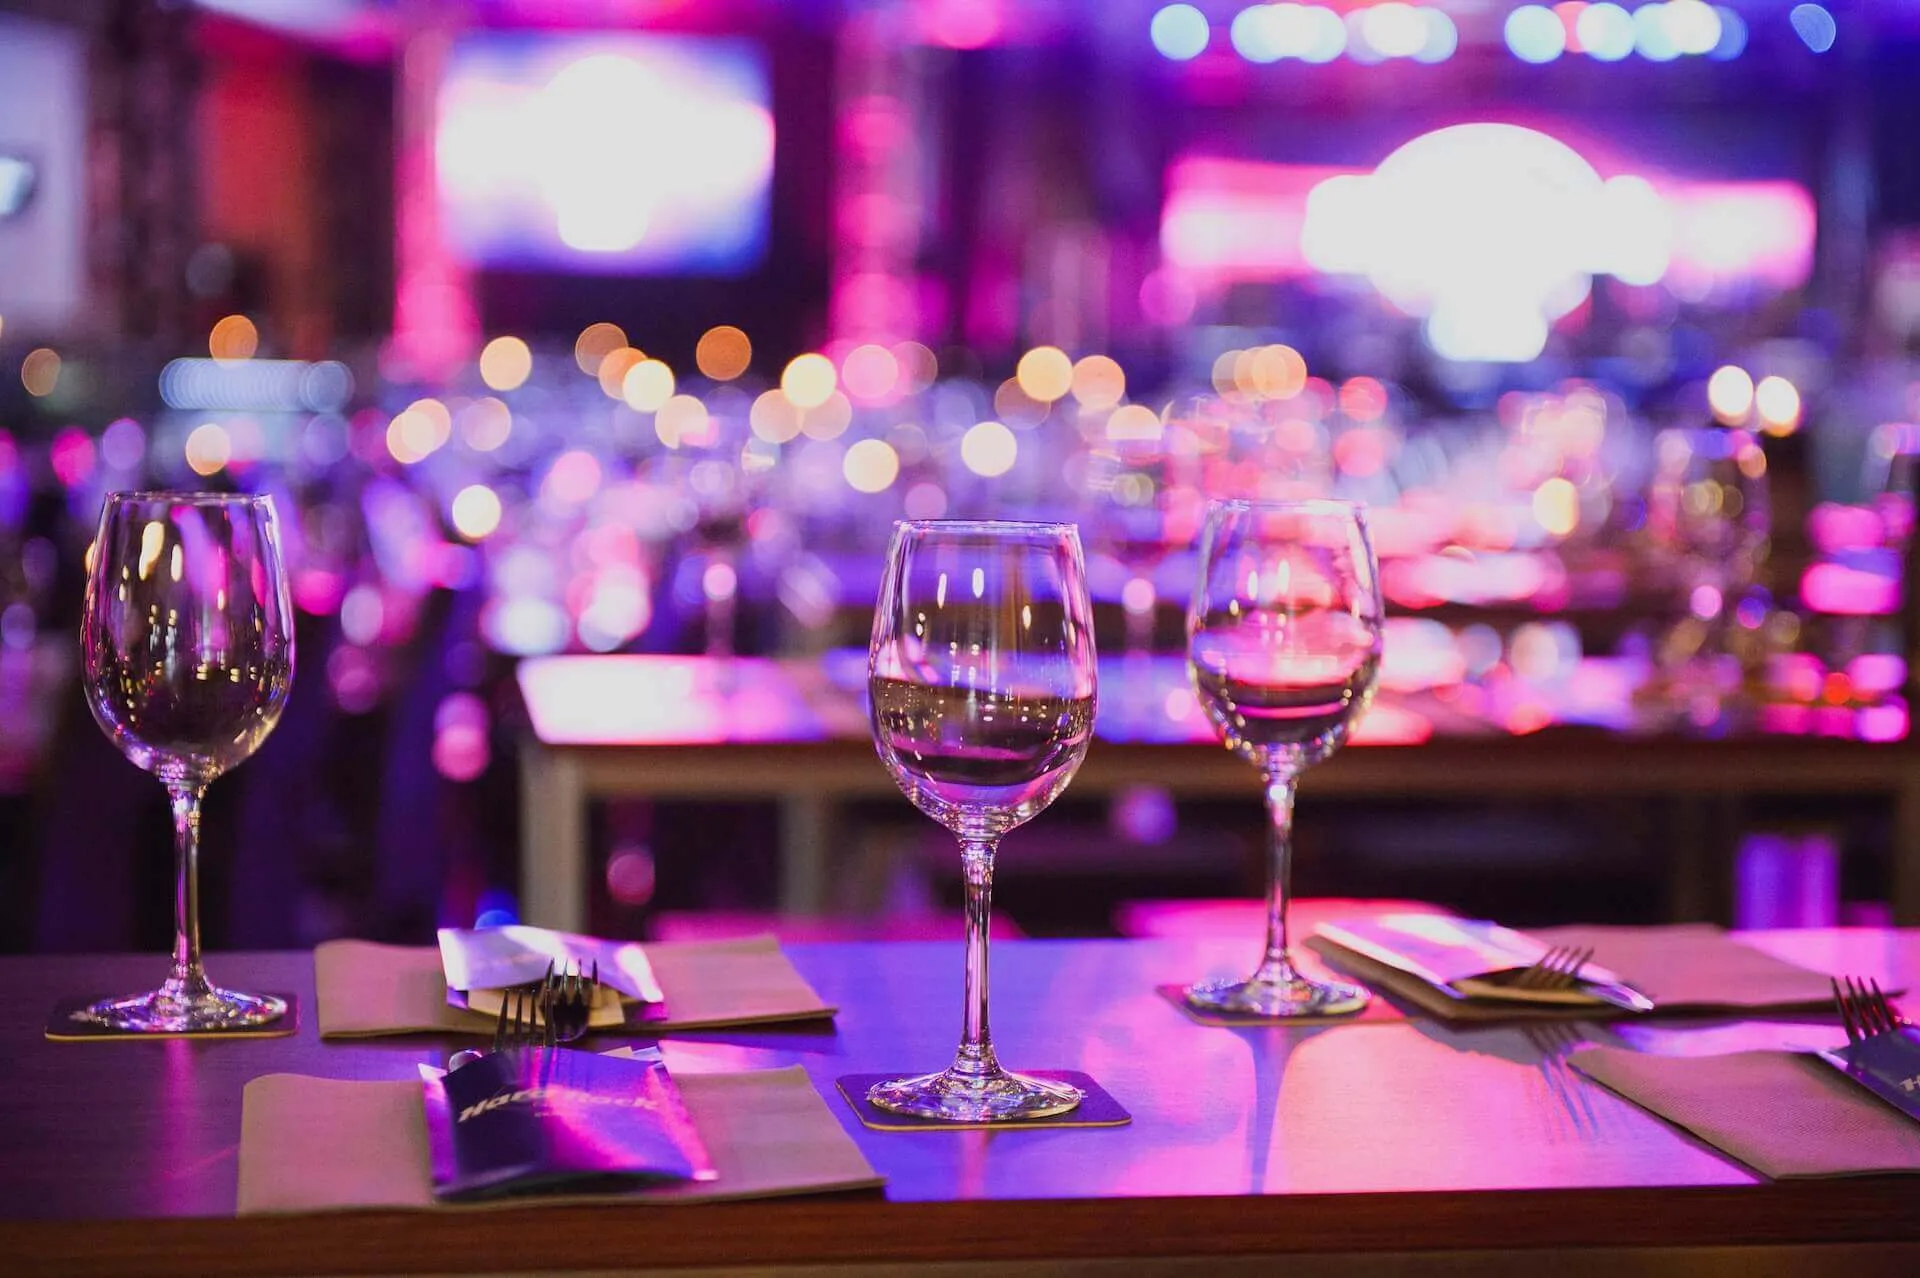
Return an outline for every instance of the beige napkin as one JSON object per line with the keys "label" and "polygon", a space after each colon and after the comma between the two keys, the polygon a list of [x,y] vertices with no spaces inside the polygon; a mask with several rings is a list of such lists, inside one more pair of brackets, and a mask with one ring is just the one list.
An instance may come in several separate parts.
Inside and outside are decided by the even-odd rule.
{"label": "beige napkin", "polygon": [[[1666,926],[1628,927],[1583,925],[1531,930],[1527,933],[1547,946],[1568,945],[1594,949],[1593,961],[1654,1000],[1656,1012],[1769,1011],[1831,1007],[1832,993],[1829,978],[1753,949],[1711,923]],[[1594,1003],[1551,1008],[1485,999],[1457,1000],[1439,992],[1424,981],[1315,936],[1307,944],[1339,966],[1438,1017],[1458,1022],[1545,1018],[1590,1019],[1615,1013],[1615,1009]]]}
{"label": "beige napkin", "polygon": [[802,1066],[734,1073],[675,1074],[675,1081],[719,1177],[711,1182],[666,1184],[616,1195],[537,1195],[446,1205],[434,1200],[421,1082],[348,1081],[287,1074],[260,1076],[245,1084],[238,1164],[238,1214],[386,1208],[477,1209],[576,1202],[689,1203],[865,1189],[885,1184],[810,1083]]}
{"label": "beige napkin", "polygon": [[[361,1037],[418,1032],[486,1033],[492,1030],[495,1017],[449,1006],[440,953],[436,947],[402,947],[357,940],[335,940],[317,946],[314,954],[318,1025],[322,1038]],[[645,952],[666,1000],[668,1020],[646,1026],[647,1032],[704,1029],[829,1017],[837,1010],[826,1005],[793,967],[774,938],[760,937],[734,940],[647,944]]]}
{"label": "beige napkin", "polygon": [[1780,1051],[1754,1051],[1703,1057],[1667,1057],[1599,1047],[1573,1052],[1567,1059],[1574,1069],[1767,1176],[1776,1179],[1920,1171],[1920,1125],[1812,1056]]}

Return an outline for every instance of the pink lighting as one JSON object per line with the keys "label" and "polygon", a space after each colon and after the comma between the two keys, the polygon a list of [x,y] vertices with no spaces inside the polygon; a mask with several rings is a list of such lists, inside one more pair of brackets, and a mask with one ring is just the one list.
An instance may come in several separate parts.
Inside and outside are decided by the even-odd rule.
{"label": "pink lighting", "polygon": [[1633,286],[1662,283],[1692,301],[1747,282],[1785,290],[1805,283],[1811,269],[1816,214],[1810,193],[1791,182],[1697,182],[1629,172],[1541,130],[1492,122],[1457,125],[1411,139],[1372,171],[1188,156],[1170,165],[1160,239],[1166,264],[1207,285],[1318,274],[1365,274],[1394,308],[1427,319],[1428,336],[1438,353],[1457,359],[1530,360],[1544,346],[1549,324],[1576,311],[1587,298],[1593,275],[1607,274]]}
{"label": "pink lighting", "polygon": [[1818,612],[1846,616],[1889,615],[1899,611],[1901,584],[1897,578],[1854,568],[1840,563],[1829,562],[1812,565],[1802,577],[1800,596],[1807,606]]}

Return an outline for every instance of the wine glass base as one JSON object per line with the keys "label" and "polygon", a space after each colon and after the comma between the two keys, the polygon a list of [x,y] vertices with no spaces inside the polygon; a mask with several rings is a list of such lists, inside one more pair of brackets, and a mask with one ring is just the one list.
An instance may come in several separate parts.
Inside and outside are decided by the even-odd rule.
{"label": "wine glass base", "polygon": [[904,1115],[960,1123],[978,1123],[1043,1117],[1067,1112],[1078,1106],[1085,1096],[1080,1088],[1000,1071],[986,1076],[970,1076],[948,1071],[878,1084],[868,1090],[866,1100],[879,1108]]}
{"label": "wine glass base", "polygon": [[1208,981],[1186,987],[1184,996],[1188,1006],[1198,1011],[1280,1018],[1352,1014],[1366,1008],[1372,995],[1362,987],[1339,982],[1316,982],[1297,975],[1285,980]]}
{"label": "wine glass base", "polygon": [[183,997],[165,989],[129,998],[104,1000],[76,1013],[74,1017],[123,1032],[176,1034],[216,1032],[269,1025],[286,1014],[286,1002],[276,997],[241,993],[211,986],[195,994]]}

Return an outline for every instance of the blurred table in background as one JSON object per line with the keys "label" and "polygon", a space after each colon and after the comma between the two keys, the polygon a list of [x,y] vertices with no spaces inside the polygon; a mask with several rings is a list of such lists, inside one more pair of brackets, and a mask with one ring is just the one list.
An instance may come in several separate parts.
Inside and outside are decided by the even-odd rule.
{"label": "blurred table in background", "polygon": [[[1920,759],[1907,735],[1904,703],[1857,706],[1758,694],[1707,722],[1646,698],[1647,671],[1624,658],[1583,658],[1549,680],[1506,679],[1492,686],[1427,680],[1390,646],[1381,693],[1345,749],[1307,775],[1304,792],[1313,798],[1491,800],[1530,798],[1732,800],[1802,796],[1879,798],[1893,805],[1891,905],[1896,922],[1920,922]],[[842,804],[899,793],[872,749],[864,700],[864,652],[845,649],[814,658],[724,659],[624,655],[529,658],[517,670],[530,730],[522,745],[521,915],[529,923],[580,930],[588,920],[589,804],[610,799],[773,801],[782,807],[780,907],[797,915],[823,913],[834,874],[835,813]],[[1255,796],[1258,784],[1247,764],[1222,749],[1187,687],[1183,660],[1165,655],[1103,660],[1097,737],[1070,791],[1076,797],[1111,796],[1135,786],[1158,786],[1181,798]],[[1675,837],[1670,863],[1676,914],[1698,917],[1727,872],[1703,837]]]}

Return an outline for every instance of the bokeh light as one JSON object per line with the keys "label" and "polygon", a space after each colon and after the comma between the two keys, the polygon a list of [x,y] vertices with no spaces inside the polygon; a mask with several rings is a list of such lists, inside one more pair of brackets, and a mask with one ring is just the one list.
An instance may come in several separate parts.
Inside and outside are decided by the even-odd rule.
{"label": "bokeh light", "polygon": [[460,490],[455,496],[450,507],[451,518],[456,531],[468,541],[476,542],[485,539],[498,529],[503,513],[501,501],[493,489],[483,484],[473,484]]}
{"label": "bokeh light", "polygon": [[871,402],[884,400],[896,390],[900,375],[899,365],[893,353],[886,347],[875,344],[863,344],[853,348],[844,358],[840,373],[841,382],[850,397],[858,401]]}
{"label": "bokeh light", "polygon": [[781,389],[793,404],[802,409],[814,409],[823,406],[834,393],[839,382],[832,360],[818,353],[807,353],[796,357],[788,363],[781,376]]}
{"label": "bokeh light", "polygon": [[860,492],[870,494],[882,492],[894,484],[899,472],[899,458],[894,449],[882,439],[864,439],[848,447],[842,463],[843,474],[849,486]]}
{"label": "bokeh light", "polygon": [[1206,50],[1210,37],[1209,25],[1206,16],[1195,6],[1185,3],[1175,3],[1163,7],[1153,15],[1150,25],[1150,38],[1157,51],[1172,61],[1189,61]]}
{"label": "bokeh light", "polygon": [[731,381],[743,375],[751,364],[752,346],[747,334],[739,328],[726,324],[708,329],[696,344],[695,365],[703,375],[715,381]]}
{"label": "bokeh light", "polygon": [[1126,381],[1124,370],[1118,362],[1108,356],[1096,354],[1084,357],[1072,366],[1070,389],[1075,400],[1084,407],[1096,411],[1117,406],[1125,395]]}
{"label": "bokeh light", "polygon": [[597,377],[603,360],[614,351],[627,346],[627,336],[619,326],[605,321],[588,325],[578,336],[575,345],[575,360],[582,372]]}
{"label": "bokeh light", "polygon": [[1535,490],[1531,502],[1532,511],[1542,530],[1553,536],[1562,537],[1570,535],[1578,527],[1580,508],[1578,491],[1572,482],[1563,477],[1556,476],[1546,480]]}
{"label": "bokeh light", "polygon": [[701,447],[713,442],[714,421],[705,404],[699,399],[691,395],[679,394],[671,397],[661,406],[655,417],[655,433],[662,443],[671,448],[686,446]]}
{"label": "bokeh light", "polygon": [[644,353],[632,347],[623,346],[608,353],[600,362],[596,376],[603,393],[612,399],[622,399],[625,376],[635,367],[646,361]]}
{"label": "bokeh light", "polygon": [[1736,424],[1744,420],[1752,408],[1755,395],[1755,387],[1751,376],[1742,368],[1732,365],[1725,365],[1716,370],[1709,379],[1707,389],[1709,406],[1717,420],[1727,424]]}
{"label": "bokeh light", "polygon": [[811,439],[824,440],[838,439],[851,425],[853,411],[851,401],[844,393],[836,389],[817,407],[805,410],[800,414],[802,432]]}
{"label": "bokeh light", "polygon": [[232,314],[222,318],[213,325],[209,335],[209,350],[213,359],[224,362],[238,362],[252,358],[258,350],[259,336],[257,327],[246,315]]}
{"label": "bokeh light", "polygon": [[211,476],[225,469],[233,455],[232,442],[228,431],[217,423],[207,422],[196,427],[189,433],[184,446],[185,459],[190,469],[200,476]]}
{"label": "bokeh light", "polygon": [[1785,436],[1793,433],[1800,424],[1802,412],[1802,400],[1797,388],[1786,378],[1776,375],[1763,378],[1754,389],[1753,402],[1763,432],[1775,436]]}
{"label": "bokeh light", "polygon": [[1560,17],[1548,8],[1534,3],[1518,7],[1509,14],[1504,25],[1504,37],[1509,50],[1517,57],[1529,63],[1542,64],[1554,61],[1566,51],[1567,33]]}
{"label": "bokeh light", "polygon": [[756,437],[769,443],[782,444],[789,442],[800,434],[803,414],[782,391],[769,390],[756,397],[749,411],[749,426]]}
{"label": "bokeh light", "polygon": [[517,389],[526,382],[532,371],[532,354],[527,342],[515,336],[501,336],[490,340],[482,350],[479,361],[479,371],[483,382],[491,389],[502,392]]}
{"label": "bokeh light", "polygon": [[966,431],[961,440],[961,454],[964,465],[975,474],[987,478],[999,477],[1011,470],[1017,460],[1018,442],[1013,432],[1001,422],[986,420],[977,423]]}
{"label": "bokeh light", "polygon": [[513,422],[511,410],[504,401],[491,397],[482,397],[463,407],[458,417],[458,425],[463,439],[469,447],[480,452],[491,452],[501,447],[510,436]]}
{"label": "bokeh light", "polygon": [[1833,47],[1837,37],[1837,25],[1833,14],[1819,3],[1803,3],[1796,6],[1790,11],[1789,20],[1795,31],[1810,50],[1816,53],[1825,53]]}
{"label": "bokeh light", "polygon": [[1028,351],[1020,359],[1017,365],[1015,379],[1022,392],[1039,403],[1050,404],[1063,398],[1070,392],[1073,378],[1073,361],[1057,347],[1041,346]]}
{"label": "bokeh light", "polygon": [[642,412],[656,412],[675,394],[676,380],[671,368],[664,362],[656,359],[644,359],[630,366],[623,376],[621,384],[621,397],[629,407]]}
{"label": "bokeh light", "polygon": [[1603,1],[1585,6],[1577,15],[1575,29],[1576,39],[1582,51],[1601,62],[1618,62],[1634,53],[1635,29],[1632,15],[1621,5]]}
{"label": "bokeh light", "polygon": [[30,351],[22,362],[20,375],[23,386],[29,394],[35,397],[45,397],[51,395],[58,385],[62,369],[62,358],[50,348],[41,347]]}

